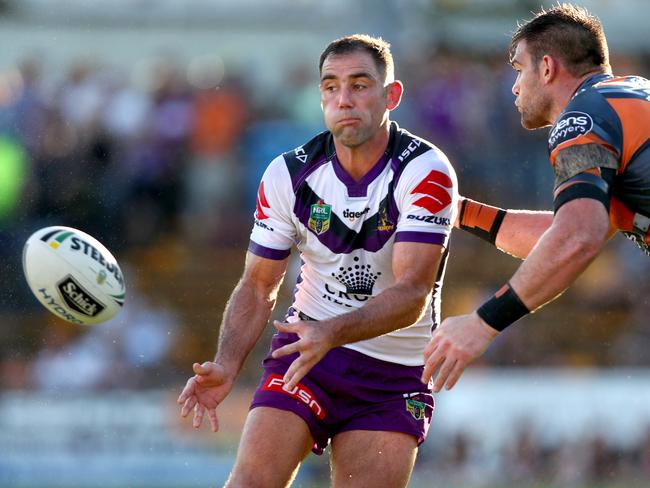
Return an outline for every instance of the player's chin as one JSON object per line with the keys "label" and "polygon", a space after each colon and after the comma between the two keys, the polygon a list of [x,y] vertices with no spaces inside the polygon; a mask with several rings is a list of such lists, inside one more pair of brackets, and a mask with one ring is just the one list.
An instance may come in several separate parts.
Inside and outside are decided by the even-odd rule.
{"label": "player's chin", "polygon": [[535,130],[540,128],[544,126],[545,125],[540,123],[536,120],[531,118],[527,118],[525,114],[522,113],[521,119],[521,123],[522,127],[528,130]]}
{"label": "player's chin", "polygon": [[521,115],[521,123],[522,127],[528,130],[533,130],[538,129],[552,125],[548,122],[546,117],[539,113],[533,113],[530,111],[522,110],[519,108]]}
{"label": "player's chin", "polygon": [[345,126],[336,131],[334,135],[342,145],[353,148],[362,145],[367,139],[362,131],[350,126]]}

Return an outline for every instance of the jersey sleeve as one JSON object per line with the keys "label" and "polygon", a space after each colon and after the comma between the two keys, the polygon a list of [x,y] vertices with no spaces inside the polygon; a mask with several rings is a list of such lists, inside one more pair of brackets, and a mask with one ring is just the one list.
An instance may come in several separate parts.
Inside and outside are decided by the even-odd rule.
{"label": "jersey sleeve", "polygon": [[395,197],[399,212],[395,242],[421,242],[441,245],[446,247],[457,212],[458,194],[458,185],[455,171],[446,157],[441,151],[434,148],[411,161],[404,170],[396,186]]}
{"label": "jersey sleeve", "polygon": [[258,189],[256,207],[254,215],[254,224],[250,236],[249,251],[259,256],[271,259],[282,260],[289,256],[291,248],[296,239],[296,227],[291,216],[295,198],[292,188],[290,176],[283,158],[281,155],[273,160],[264,173]]}
{"label": "jersey sleeve", "polygon": [[[618,169],[618,160],[622,151],[623,139],[621,122],[616,112],[601,94],[592,88],[575,96],[567,106],[550,131],[548,141],[550,160],[555,172],[555,188],[571,178],[587,170],[602,168]],[[581,157],[573,157],[577,152]]]}
{"label": "jersey sleeve", "polygon": [[549,133],[549,145],[550,159],[555,174],[554,197],[554,211],[557,212],[562,206],[570,201],[581,198],[589,198],[599,200],[609,210],[609,205],[611,176],[618,168],[623,143],[622,128],[618,114],[598,91],[591,88],[575,96],[559,118]]}

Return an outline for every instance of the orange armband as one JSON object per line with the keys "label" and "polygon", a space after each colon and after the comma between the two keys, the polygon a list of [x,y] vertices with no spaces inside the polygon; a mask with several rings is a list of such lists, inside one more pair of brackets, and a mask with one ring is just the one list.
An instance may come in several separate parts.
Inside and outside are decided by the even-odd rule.
{"label": "orange armband", "polygon": [[461,205],[458,223],[459,228],[471,233],[488,242],[494,245],[500,227],[506,214],[506,210],[477,202],[467,198],[461,197]]}

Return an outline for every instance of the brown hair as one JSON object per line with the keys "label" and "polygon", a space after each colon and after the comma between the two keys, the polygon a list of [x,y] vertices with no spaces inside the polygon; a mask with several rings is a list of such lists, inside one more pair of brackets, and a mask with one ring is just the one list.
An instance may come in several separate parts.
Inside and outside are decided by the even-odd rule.
{"label": "brown hair", "polygon": [[519,25],[511,40],[510,49],[511,58],[519,41],[526,41],[527,48],[536,64],[546,54],[559,58],[565,65],[567,69],[572,75],[579,77],[596,68],[601,68],[603,72],[610,72],[609,55],[607,43],[601,22],[597,17],[589,13],[585,8],[566,3],[558,4],[547,11],[543,9],[531,19]]}
{"label": "brown hair", "polygon": [[380,73],[384,77],[384,81],[391,81],[394,77],[394,65],[389,43],[381,38],[377,38],[364,34],[355,34],[332,41],[321,54],[319,62],[319,72],[322,73],[322,67],[327,57],[331,55],[337,55],[348,54],[359,50],[368,52],[372,57]]}

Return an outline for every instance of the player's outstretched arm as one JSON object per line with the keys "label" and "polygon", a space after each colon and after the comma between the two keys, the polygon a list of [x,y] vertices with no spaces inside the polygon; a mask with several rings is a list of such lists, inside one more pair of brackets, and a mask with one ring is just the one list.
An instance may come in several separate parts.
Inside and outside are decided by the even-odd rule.
{"label": "player's outstretched arm", "polygon": [[182,405],[181,414],[184,418],[194,408],[194,427],[199,429],[206,411],[210,420],[212,430],[216,432],[219,428],[215,409],[229,393],[246,358],[264,330],[276,300],[277,293],[285,273],[288,259],[278,260],[266,259],[248,252],[244,273],[234,290],[226,306],[220,331],[218,349],[215,360],[193,365],[195,375],[189,379],[178,399],[178,403]]}
{"label": "player's outstretched arm", "polygon": [[303,321],[287,324],[275,323],[276,328],[283,332],[293,332],[299,335],[299,340],[274,351],[273,356],[278,357],[298,352],[300,356],[291,364],[284,377],[287,389],[291,390],[307,373],[331,348],[375,337],[411,325],[421,318],[431,293],[444,248],[438,245],[408,242],[397,242],[394,247],[392,261],[395,284],[367,302],[365,306],[346,314],[318,323]]}
{"label": "player's outstretched arm", "polygon": [[549,211],[515,210],[505,210],[462,197],[459,204],[459,213],[456,222],[456,227],[471,233],[485,240],[504,252],[524,260],[543,234],[550,226],[553,220],[553,213]]}
{"label": "player's outstretched arm", "polygon": [[466,367],[484,352],[497,334],[519,318],[551,301],[568,288],[600,252],[608,237],[609,221],[607,210],[600,201],[589,198],[580,198],[568,202],[559,209],[551,225],[508,283],[476,311],[468,315],[448,318],[435,330],[431,341],[425,350],[425,368],[422,380],[426,383],[437,370],[433,391],[440,391],[441,387],[452,388]]}

